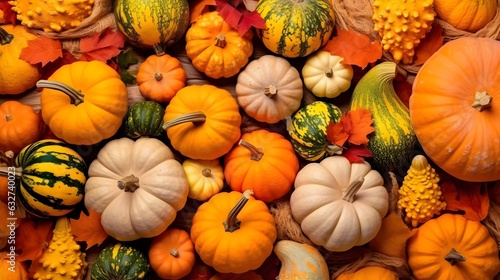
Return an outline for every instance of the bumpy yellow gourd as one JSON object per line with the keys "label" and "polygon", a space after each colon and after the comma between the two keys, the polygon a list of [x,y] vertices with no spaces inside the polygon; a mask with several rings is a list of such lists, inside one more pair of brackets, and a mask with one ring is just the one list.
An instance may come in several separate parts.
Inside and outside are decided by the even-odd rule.
{"label": "bumpy yellow gourd", "polygon": [[439,184],[440,178],[435,169],[430,166],[425,156],[421,155],[417,155],[413,159],[410,167],[404,179],[402,187],[398,191],[400,197],[398,201],[398,208],[405,212],[405,222],[415,227],[427,221],[437,214],[446,207]]}
{"label": "bumpy yellow gourd", "polygon": [[81,21],[88,17],[92,12],[95,0],[47,0],[41,1],[19,0],[8,1],[13,7],[11,9],[17,13],[17,18],[21,23],[29,28],[33,28],[42,29],[46,32],[60,32],[78,27],[81,23]]}
{"label": "bumpy yellow gourd", "polygon": [[80,245],[77,244],[72,234],[68,217],[64,216],[57,219],[55,227],[53,231],[53,237],[49,243],[48,248],[44,250],[40,258],[32,264],[34,273],[33,278],[35,280],[43,280],[47,279],[56,280],[82,280],[86,272],[87,264],[85,260],[86,254],[80,251]]}
{"label": "bumpy yellow gourd", "polygon": [[414,58],[414,49],[431,29],[435,17],[435,13],[433,9],[433,0],[374,0],[372,6],[374,12],[372,19],[374,22],[374,30],[379,33],[384,50],[391,53],[396,63],[411,64]]}

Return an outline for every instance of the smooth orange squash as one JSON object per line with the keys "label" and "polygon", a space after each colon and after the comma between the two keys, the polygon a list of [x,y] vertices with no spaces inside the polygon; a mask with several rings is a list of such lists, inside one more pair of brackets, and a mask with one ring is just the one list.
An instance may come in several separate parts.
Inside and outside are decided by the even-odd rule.
{"label": "smooth orange squash", "polygon": [[10,100],[0,104],[0,150],[5,152],[10,150],[16,153],[20,152],[24,147],[38,140],[41,135],[43,127],[43,122],[41,116],[34,111],[32,107],[13,100]]}
{"label": "smooth orange squash", "polygon": [[340,274],[335,280],[364,280],[368,279],[387,280],[397,280],[399,279],[393,271],[389,269],[379,266],[366,266],[359,269],[354,272],[348,272]]}
{"label": "smooth orange squash", "polygon": [[498,0],[493,0],[433,0],[434,9],[438,17],[442,19],[457,29],[471,32],[475,32],[479,30],[489,23],[495,16],[497,12]]}

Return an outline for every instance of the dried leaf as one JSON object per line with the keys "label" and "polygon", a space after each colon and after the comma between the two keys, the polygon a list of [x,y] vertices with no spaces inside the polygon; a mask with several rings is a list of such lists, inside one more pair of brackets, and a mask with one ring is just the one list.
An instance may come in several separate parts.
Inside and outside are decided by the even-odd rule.
{"label": "dried leaf", "polygon": [[[2,24],[9,24],[16,25],[17,21],[17,13],[11,10],[12,6],[6,1],[0,1],[0,12],[4,13],[3,14],[3,22],[1,19],[0,22]],[[2,18],[1,16],[0,19]]]}
{"label": "dried leaf", "polygon": [[95,245],[101,245],[108,236],[108,235],[103,228],[101,222],[101,215],[92,209],[88,211],[90,215],[86,215],[82,212],[78,219],[70,219],[71,229],[73,235],[75,235],[75,241],[82,241],[87,243],[87,249]]}
{"label": "dried leaf", "polygon": [[211,10],[211,8],[215,9],[216,7],[216,1],[214,0],[197,0],[193,2],[190,2],[190,23],[192,23],[196,21],[205,13]]}
{"label": "dried leaf", "polygon": [[234,29],[237,29],[242,14],[241,12],[226,1],[224,0],[216,0],[217,10],[220,16],[225,20],[228,25]]}
{"label": "dried leaf", "polygon": [[376,41],[372,42],[370,38],[366,35],[357,33],[350,27],[348,30],[337,28],[337,35],[327,42],[325,46],[321,49],[329,52],[334,55],[339,56],[344,58],[343,64],[357,65],[363,69],[370,63],[375,62],[382,57],[382,47],[380,41]]}
{"label": "dried leaf", "polygon": [[424,64],[427,59],[433,54],[442,46],[444,42],[444,38],[442,35],[443,30],[442,26],[438,23],[434,22],[431,29],[429,33],[427,33],[424,39],[422,39],[418,46],[415,49],[415,55],[416,59],[413,64],[417,66]]}
{"label": "dried leaf", "polygon": [[336,145],[340,147],[344,145],[347,140],[349,136],[344,130],[344,127],[342,123],[342,117],[338,123],[331,121],[328,126],[326,134],[327,136],[327,141]]}
{"label": "dried leaf", "polygon": [[244,10],[243,9],[242,16],[238,25],[237,30],[240,36],[242,36],[245,34],[253,27],[260,29],[265,29],[266,27],[266,23],[257,11],[254,11],[250,12],[246,10]]}
{"label": "dried leaf", "polygon": [[49,242],[52,236],[52,232],[53,220],[45,219],[39,219],[27,218],[23,219],[16,232],[16,251],[18,254],[16,260],[21,262],[24,261],[33,260],[40,256],[48,241]]}
{"label": "dried leaf", "polygon": [[95,60],[99,60],[103,62],[107,62],[108,60],[120,54],[121,50],[125,44],[125,39],[121,32],[112,30],[108,28],[101,32],[97,32],[87,37],[82,38],[80,41],[80,50],[82,53],[80,60],[87,61]]}
{"label": "dried leaf", "polygon": [[366,157],[373,157],[373,155],[371,151],[365,146],[350,145],[347,149],[343,151],[342,156],[343,156],[348,159],[350,163],[360,163],[364,161]]}
{"label": "dried leaf", "polygon": [[66,64],[70,64],[73,62],[77,61],[77,60],[70,52],[63,48],[62,53],[62,57],[59,58],[52,62],[48,63],[43,67],[43,71],[41,71],[42,75],[42,79],[47,79],[58,69],[62,66]]}
{"label": "dried leaf", "polygon": [[344,125],[344,129],[349,135],[348,142],[355,145],[365,145],[369,143],[368,135],[374,132],[373,121],[371,115],[371,111],[368,109],[361,109],[352,110],[348,112],[346,117],[349,119],[348,126]]}
{"label": "dried leaf", "polygon": [[28,46],[21,50],[20,59],[21,59],[31,64],[41,63],[42,68],[49,63],[54,61],[63,56],[63,51],[61,42],[58,40],[52,39],[46,36],[42,35],[37,38],[28,41]]}
{"label": "dried leaf", "polygon": [[412,84],[405,80],[401,81],[396,81],[396,79],[393,83],[394,89],[397,95],[407,108],[409,108],[409,100],[411,96],[412,92]]}
{"label": "dried leaf", "polygon": [[456,179],[452,181],[444,181],[440,184],[444,199],[447,205],[445,210],[456,211],[464,213],[464,217],[470,220],[477,221],[483,220],[487,215],[489,210],[490,202],[486,183],[467,182]]}
{"label": "dried leaf", "polygon": [[374,239],[371,240],[368,244],[371,249],[379,253],[398,258],[406,259],[406,244],[407,240],[411,237],[413,232],[407,227],[401,218],[397,216],[394,212],[392,212],[384,218],[383,218],[381,227]]}

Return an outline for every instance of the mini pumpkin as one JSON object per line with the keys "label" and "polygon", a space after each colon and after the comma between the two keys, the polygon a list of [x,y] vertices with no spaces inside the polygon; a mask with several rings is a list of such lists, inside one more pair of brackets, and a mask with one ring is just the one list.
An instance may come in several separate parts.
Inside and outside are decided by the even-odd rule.
{"label": "mini pumpkin", "polygon": [[10,100],[0,104],[0,151],[7,151],[11,150],[15,153],[19,153],[24,147],[36,141],[40,138],[43,128],[43,122],[40,114],[36,113],[31,106],[25,105],[17,101]]}
{"label": "mini pumpkin", "polygon": [[498,10],[498,1],[496,0],[473,1],[469,0],[464,1],[450,0],[433,0],[434,9],[438,17],[457,29],[473,33],[476,32],[486,26],[495,16]]}
{"label": "mini pumpkin", "polygon": [[220,192],[224,185],[224,175],[222,166],[219,159],[209,160],[197,160],[188,158],[183,161],[182,166],[186,174],[187,179],[189,183],[189,192],[188,197],[200,201],[204,201],[216,194]]}
{"label": "mini pumpkin", "polygon": [[126,279],[135,280],[150,279],[150,266],[146,254],[137,248],[123,243],[115,243],[117,244],[110,245],[106,247],[99,253],[92,266],[90,272],[91,279],[95,280]]}

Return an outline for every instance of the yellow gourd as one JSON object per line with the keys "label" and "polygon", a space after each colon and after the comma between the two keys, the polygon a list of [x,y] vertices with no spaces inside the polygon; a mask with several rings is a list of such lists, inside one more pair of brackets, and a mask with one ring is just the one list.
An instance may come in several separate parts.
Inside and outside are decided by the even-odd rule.
{"label": "yellow gourd", "polygon": [[435,13],[433,9],[433,0],[400,0],[396,1],[392,0],[376,0],[371,4],[374,12],[372,19],[374,22],[374,30],[378,32],[382,40],[383,49],[391,53],[396,63],[411,64],[414,58],[414,49],[431,29],[435,17]]}
{"label": "yellow gourd", "polygon": [[398,192],[400,196],[397,207],[405,212],[405,222],[415,227],[427,221],[433,217],[446,207],[439,184],[440,178],[435,169],[430,166],[425,156],[421,155],[417,155],[413,159],[410,167],[403,181],[403,185]]}
{"label": "yellow gourd", "polygon": [[85,260],[86,254],[80,251],[80,245],[77,244],[72,234],[68,217],[64,216],[57,219],[53,232],[53,236],[47,247],[39,258],[32,263],[31,271],[34,273],[32,279],[37,280],[51,279],[52,280],[82,280],[86,272],[87,264]]}

